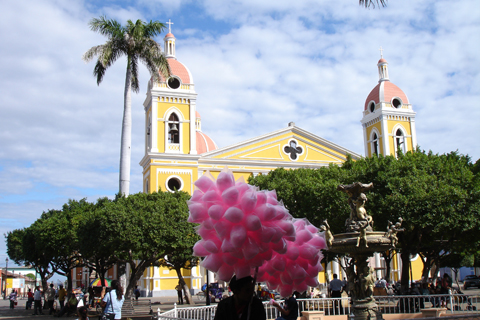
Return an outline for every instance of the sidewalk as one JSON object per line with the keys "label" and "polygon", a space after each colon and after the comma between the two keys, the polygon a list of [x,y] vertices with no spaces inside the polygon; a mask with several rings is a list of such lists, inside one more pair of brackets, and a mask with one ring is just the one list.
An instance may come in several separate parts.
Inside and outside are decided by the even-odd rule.
{"label": "sidewalk", "polygon": [[[17,306],[13,310],[9,308],[9,300],[4,300],[0,296],[0,319],[10,319],[14,320],[29,319],[40,319],[44,320],[65,319],[76,319],[77,316],[71,315],[70,317],[64,316],[60,318],[54,317],[52,315],[48,315],[49,310],[47,309],[43,310],[44,315],[33,315],[33,309],[27,310],[25,308],[27,299],[19,299]],[[152,302],[152,309],[155,314],[159,308],[161,312],[165,312],[174,308],[174,304],[178,301],[176,296],[171,296],[169,297],[138,298],[141,299],[150,299]],[[205,306],[205,299],[195,296],[191,296],[196,306]],[[190,307],[190,305],[183,304],[185,305],[178,305],[177,308]],[[91,317],[89,318],[94,320],[97,318]]]}

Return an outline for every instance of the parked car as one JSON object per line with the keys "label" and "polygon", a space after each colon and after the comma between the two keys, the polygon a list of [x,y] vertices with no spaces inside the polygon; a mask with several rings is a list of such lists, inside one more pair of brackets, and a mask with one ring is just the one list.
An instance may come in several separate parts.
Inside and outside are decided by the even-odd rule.
{"label": "parked car", "polygon": [[479,277],[475,275],[468,275],[464,278],[463,283],[463,288],[466,289],[470,287],[476,287],[480,288],[480,277]]}

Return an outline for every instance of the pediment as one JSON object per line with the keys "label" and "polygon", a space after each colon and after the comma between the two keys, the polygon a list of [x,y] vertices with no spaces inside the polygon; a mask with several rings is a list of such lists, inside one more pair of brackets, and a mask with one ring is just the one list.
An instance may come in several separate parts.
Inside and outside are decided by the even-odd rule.
{"label": "pediment", "polygon": [[246,162],[270,162],[274,163],[283,162],[302,163],[314,165],[318,165],[330,163],[341,163],[345,161],[348,153],[355,159],[361,156],[329,141],[314,135],[307,131],[293,126],[226,147],[209,152],[202,155],[200,160],[208,161],[209,159],[228,160]]}

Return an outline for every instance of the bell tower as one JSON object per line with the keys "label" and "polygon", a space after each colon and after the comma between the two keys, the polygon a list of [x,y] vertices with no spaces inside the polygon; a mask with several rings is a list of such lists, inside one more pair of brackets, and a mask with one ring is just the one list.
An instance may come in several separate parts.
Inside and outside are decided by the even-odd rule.
{"label": "bell tower", "polygon": [[169,31],[164,38],[164,54],[168,62],[171,75],[167,80],[161,76],[159,81],[149,80],[147,95],[144,102],[145,118],[145,154],[140,164],[143,168],[143,192],[182,190],[193,194],[193,183],[198,177],[198,164],[199,154],[212,150],[217,147],[210,138],[201,132],[200,117],[196,109],[197,96],[192,75],[189,69],[176,59],[176,40],[171,31],[172,22],[168,21]]}
{"label": "bell tower", "polygon": [[416,149],[417,143],[415,125],[415,113],[405,93],[398,87],[389,80],[388,67],[388,62],[383,58],[383,54],[377,64],[379,76],[379,82],[370,93],[365,102],[363,114],[361,121],[363,129],[365,156],[370,157],[375,154],[380,155],[396,155],[399,149],[404,153]]}

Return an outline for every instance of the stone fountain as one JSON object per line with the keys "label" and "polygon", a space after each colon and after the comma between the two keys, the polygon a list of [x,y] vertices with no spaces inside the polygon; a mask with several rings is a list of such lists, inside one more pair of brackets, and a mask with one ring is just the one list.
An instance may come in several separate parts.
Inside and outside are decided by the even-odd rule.
{"label": "stone fountain", "polygon": [[373,183],[365,184],[358,182],[348,185],[339,185],[337,190],[344,192],[349,196],[348,201],[350,208],[350,214],[345,223],[345,233],[332,235],[327,221],[325,220],[321,228],[325,233],[328,246],[330,252],[345,254],[351,258],[346,270],[347,276],[347,290],[350,294],[352,303],[352,313],[348,318],[353,320],[366,319],[383,319],[382,315],[379,311],[373,295],[373,290],[375,282],[375,274],[373,268],[368,266],[368,258],[376,252],[383,252],[395,248],[398,240],[396,236],[398,232],[403,231],[401,227],[402,219],[400,218],[396,224],[389,222],[386,232],[377,232],[373,231],[373,220],[371,216],[367,214],[365,207],[365,203],[367,199],[365,192],[373,188]]}

